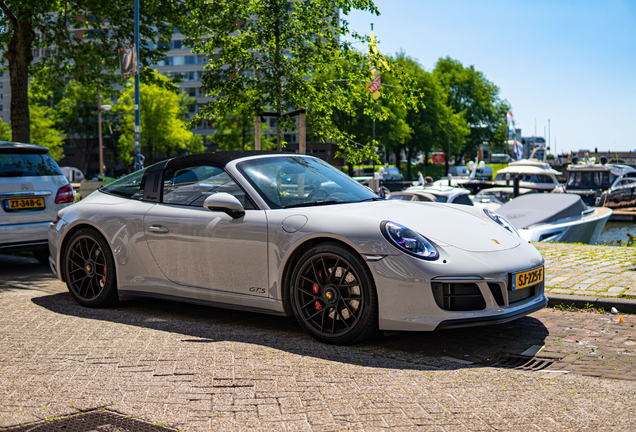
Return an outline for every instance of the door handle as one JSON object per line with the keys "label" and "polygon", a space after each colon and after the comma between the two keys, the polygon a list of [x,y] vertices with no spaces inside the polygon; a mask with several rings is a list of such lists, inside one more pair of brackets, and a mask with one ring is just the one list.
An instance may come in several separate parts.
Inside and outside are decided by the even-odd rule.
{"label": "door handle", "polygon": [[149,224],[148,229],[150,232],[161,233],[168,233],[169,231],[169,229],[165,227],[161,226],[150,225]]}

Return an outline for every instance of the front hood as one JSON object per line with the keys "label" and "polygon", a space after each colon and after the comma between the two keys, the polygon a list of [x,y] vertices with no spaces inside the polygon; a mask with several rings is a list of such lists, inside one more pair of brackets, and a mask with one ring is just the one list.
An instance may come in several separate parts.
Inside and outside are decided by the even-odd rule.
{"label": "front hood", "polygon": [[327,217],[331,220],[340,220],[346,223],[362,219],[369,220],[379,228],[381,222],[387,220],[401,224],[420,233],[440,246],[446,245],[472,252],[484,252],[499,251],[516,247],[520,244],[521,239],[506,230],[490,219],[479,209],[473,207],[454,204],[445,204],[391,200],[382,201],[300,208],[294,209],[296,214],[304,214],[310,220],[316,217]]}

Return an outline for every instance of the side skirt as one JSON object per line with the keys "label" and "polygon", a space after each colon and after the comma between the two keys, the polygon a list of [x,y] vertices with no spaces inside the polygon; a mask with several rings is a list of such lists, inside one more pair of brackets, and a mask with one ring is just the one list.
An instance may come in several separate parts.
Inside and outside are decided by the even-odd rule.
{"label": "side skirt", "polygon": [[119,290],[118,294],[133,297],[142,297],[176,301],[181,303],[185,303],[222,308],[236,310],[254,312],[280,316],[288,316],[283,311],[279,311],[268,309],[259,308],[251,306],[239,305],[199,299],[175,296],[163,294],[139,291]]}

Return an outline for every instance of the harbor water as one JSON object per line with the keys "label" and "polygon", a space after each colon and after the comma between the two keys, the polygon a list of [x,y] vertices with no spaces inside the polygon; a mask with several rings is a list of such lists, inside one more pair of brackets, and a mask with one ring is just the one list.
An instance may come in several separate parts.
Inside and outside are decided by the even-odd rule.
{"label": "harbor water", "polygon": [[622,240],[623,244],[627,241],[628,238],[627,233],[631,234],[636,236],[636,224],[632,222],[622,221],[608,221],[605,226],[598,240],[598,244],[609,244],[609,242],[613,240],[615,242],[618,240]]}

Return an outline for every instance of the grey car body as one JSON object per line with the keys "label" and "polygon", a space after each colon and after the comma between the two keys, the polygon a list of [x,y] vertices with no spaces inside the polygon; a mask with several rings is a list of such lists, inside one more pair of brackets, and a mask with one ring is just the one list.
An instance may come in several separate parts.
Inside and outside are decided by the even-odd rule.
{"label": "grey car body", "polygon": [[[131,197],[118,196],[103,189],[59,213],[60,221],[51,227],[49,235],[52,270],[63,280],[69,281],[68,271],[83,272],[69,264],[69,239],[86,229],[93,230],[105,239],[104,247],[112,253],[115,267],[117,294],[158,297],[284,315],[298,314],[290,299],[303,277],[297,268],[312,258],[306,254],[326,244],[331,250],[324,253],[350,263],[360,273],[369,274],[370,302],[377,302],[370,326],[389,331],[422,331],[503,322],[526,315],[547,305],[542,282],[516,292],[510,289],[511,274],[541,267],[545,261],[534,247],[502,227],[481,210],[466,206],[381,200],[356,182],[318,159],[308,156],[259,152],[219,152],[173,159],[147,168],[140,181],[142,191]],[[189,206],[176,204],[174,190],[183,190],[182,198],[192,189],[177,189],[176,167],[217,166],[232,180],[222,187],[241,200],[243,206],[224,205],[219,198],[212,205],[209,197]],[[388,238],[384,227],[388,220],[403,225],[424,236],[438,253],[435,259],[422,259],[400,249]],[[307,169],[306,184],[286,185],[279,181],[291,176],[268,177],[259,172],[248,174],[250,163],[264,160],[272,165],[293,163]],[[323,295],[333,285],[320,284],[320,292],[304,306],[318,314],[323,306],[332,315],[341,313]],[[323,269],[342,284],[348,270],[336,263]],[[319,189],[310,190],[313,172],[334,176],[328,181],[321,180]],[[347,202],[337,186],[343,185],[365,200]],[[294,195],[313,198],[309,202],[288,206],[280,204]],[[333,325],[356,313],[355,306],[341,318],[333,318]],[[311,334],[321,340],[336,343],[347,343],[359,340],[332,340]],[[324,200],[314,198],[323,189],[332,190]],[[276,199],[266,188],[286,190],[276,192]],[[266,180],[258,185],[258,176]],[[216,194],[226,200],[227,194]]]}
{"label": "grey car body", "polygon": [[56,216],[57,212],[74,201],[73,190],[55,162],[49,154],[47,148],[39,145],[10,142],[0,142],[0,214],[0,252],[32,251],[41,262],[48,263],[48,226]]}

